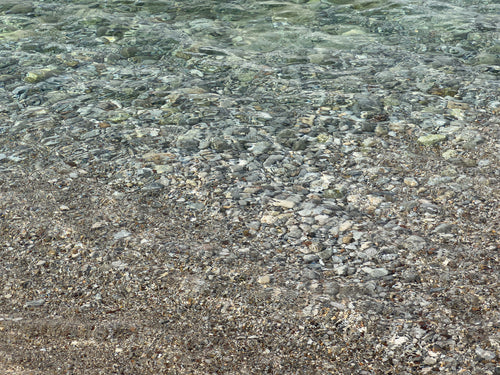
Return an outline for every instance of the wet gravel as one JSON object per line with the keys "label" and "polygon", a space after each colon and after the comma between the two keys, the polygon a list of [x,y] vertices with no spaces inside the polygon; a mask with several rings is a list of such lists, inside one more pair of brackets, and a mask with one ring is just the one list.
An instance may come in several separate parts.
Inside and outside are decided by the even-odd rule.
{"label": "wet gravel", "polygon": [[500,374],[499,267],[500,129],[498,7],[497,3],[364,1],[223,2],[119,1],[95,2],[82,0],[63,4],[52,1],[0,3],[0,370],[5,373],[54,374],[221,373],[372,374],[405,373]]}

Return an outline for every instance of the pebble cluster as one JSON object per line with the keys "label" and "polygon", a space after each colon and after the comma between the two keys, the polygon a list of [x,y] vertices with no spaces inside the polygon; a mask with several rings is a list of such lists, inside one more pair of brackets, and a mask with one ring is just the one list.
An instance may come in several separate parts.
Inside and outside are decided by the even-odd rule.
{"label": "pebble cluster", "polygon": [[[81,0],[65,4],[56,1],[4,2],[0,5],[0,249],[0,335],[28,328],[49,337],[53,326],[69,331],[77,348],[92,339],[111,345],[123,371],[166,369],[205,373],[257,372],[317,373],[427,373],[500,374],[498,231],[500,222],[500,130],[498,5],[487,1],[482,4],[380,1],[213,2],[191,1],[187,4],[151,0],[94,2]],[[101,322],[102,337],[72,324],[40,323],[44,315],[69,317],[68,322],[80,313]],[[153,337],[158,340],[155,350],[123,359]],[[119,314],[123,337],[98,314]],[[133,322],[138,311],[151,320],[151,308],[162,317],[153,323]],[[177,327],[176,339],[159,335],[157,325]],[[66,294],[66,279],[89,288]],[[8,345],[0,345],[15,363],[20,361]],[[240,352],[262,357],[255,365]],[[156,297],[169,292],[173,302]],[[101,353],[106,367],[114,360]],[[228,368],[232,362],[243,366],[238,370]],[[435,25],[426,20],[431,11]]]}

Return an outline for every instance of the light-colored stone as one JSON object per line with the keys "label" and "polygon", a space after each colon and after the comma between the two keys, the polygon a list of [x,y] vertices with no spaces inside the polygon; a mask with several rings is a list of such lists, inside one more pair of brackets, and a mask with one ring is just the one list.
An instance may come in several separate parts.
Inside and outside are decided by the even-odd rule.
{"label": "light-colored stone", "polygon": [[340,232],[344,232],[352,228],[353,222],[351,221],[345,221],[339,225],[339,230]]}
{"label": "light-colored stone", "polygon": [[402,181],[408,186],[413,187],[414,187],[418,186],[418,182],[415,178],[407,177]]}
{"label": "light-colored stone", "polygon": [[276,206],[285,208],[290,209],[294,208],[296,206],[296,202],[292,201],[293,200],[276,199],[273,201],[273,205]]}
{"label": "light-colored stone", "polygon": [[441,143],[447,139],[446,135],[442,134],[432,134],[430,135],[422,136],[418,138],[417,142],[425,146],[433,146],[438,144]]}
{"label": "light-colored stone", "polygon": [[258,278],[257,282],[262,285],[269,284],[271,280],[271,277],[268,275],[263,275]]}

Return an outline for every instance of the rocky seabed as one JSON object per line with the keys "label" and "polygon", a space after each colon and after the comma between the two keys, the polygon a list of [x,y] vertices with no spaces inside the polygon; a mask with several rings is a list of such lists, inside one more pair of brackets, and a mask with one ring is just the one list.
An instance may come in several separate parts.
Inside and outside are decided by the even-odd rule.
{"label": "rocky seabed", "polygon": [[500,374],[499,267],[500,190],[499,5],[492,1],[237,1],[225,2],[150,0],[82,1],[3,1],[0,5],[0,327],[0,371],[13,374],[262,373],[327,374]]}

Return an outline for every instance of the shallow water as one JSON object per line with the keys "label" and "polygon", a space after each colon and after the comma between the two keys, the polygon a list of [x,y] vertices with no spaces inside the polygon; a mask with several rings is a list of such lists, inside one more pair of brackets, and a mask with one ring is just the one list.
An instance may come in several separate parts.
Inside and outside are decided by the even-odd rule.
{"label": "shallow water", "polygon": [[[156,26],[161,23],[167,28],[186,32],[188,39],[242,56],[256,56],[275,53],[283,56],[284,62],[311,58],[314,54],[334,54],[339,51],[349,51],[355,53],[364,53],[391,46],[407,52],[428,55],[438,53],[463,58],[466,63],[473,64],[482,52],[498,56],[499,50],[498,33],[500,6],[497,1],[426,1],[422,0],[404,1],[341,0],[283,1],[191,1],[187,2],[138,0],[134,1],[109,1],[104,2],[76,1],[62,3],[49,1],[39,2],[30,13],[10,9],[15,2],[5,3],[2,7],[7,16],[2,29],[3,37],[9,39],[8,32],[34,29],[42,32],[53,26],[72,38],[79,36],[70,32],[79,30],[83,36],[92,30],[92,26],[112,26],[115,30],[115,36],[123,37],[121,44],[138,42],[149,37],[160,46],[160,42],[154,39]],[[20,21],[27,14],[27,19]]]}
{"label": "shallow water", "polygon": [[[241,109],[235,111],[231,103],[252,104],[254,109],[271,112],[274,117],[310,114],[323,106],[346,109],[356,117],[393,116],[393,120],[433,112],[441,98],[450,97],[472,105],[496,109],[500,60],[499,24],[500,4],[494,0],[476,1],[373,0],[217,1],[123,0],[98,2],[82,0],[69,2],[41,1],[26,5],[7,2],[0,4],[1,80],[5,95],[23,99],[25,105],[52,104],[61,99],[53,90],[118,100],[127,107],[136,99],[149,98],[152,90],[172,91],[181,88],[198,87],[222,97],[191,96],[181,109],[186,113],[217,102],[217,106],[226,108],[239,123],[264,123],[269,120]],[[178,108],[163,108],[162,123],[179,124]],[[358,99],[352,100],[352,96],[359,93],[376,97],[381,106]],[[463,120],[466,116],[457,110],[437,113]],[[194,121],[210,121],[215,113],[205,111]],[[29,71],[37,68],[51,70],[40,75]],[[11,79],[20,72],[26,75],[22,81]],[[37,98],[28,100],[27,93],[37,91]],[[102,74],[100,63],[106,64],[107,74]],[[152,107],[160,107],[165,101],[160,100]],[[25,82],[38,86],[26,88]],[[439,127],[441,123],[434,121],[433,127]]]}
{"label": "shallow water", "polygon": [[167,24],[186,31],[199,42],[225,49],[240,56],[250,52],[257,54],[278,53],[291,60],[308,58],[315,53],[334,53],[340,50],[361,53],[390,46],[409,52],[423,54],[442,53],[470,60],[484,52],[498,55],[498,29],[500,5],[492,1],[351,1],[313,0],[309,1],[216,1],[195,1],[187,3],[177,2],[138,1],[133,2],[108,2],[107,10],[113,13],[116,9],[123,10],[123,18],[143,19],[153,15],[165,20]]}

